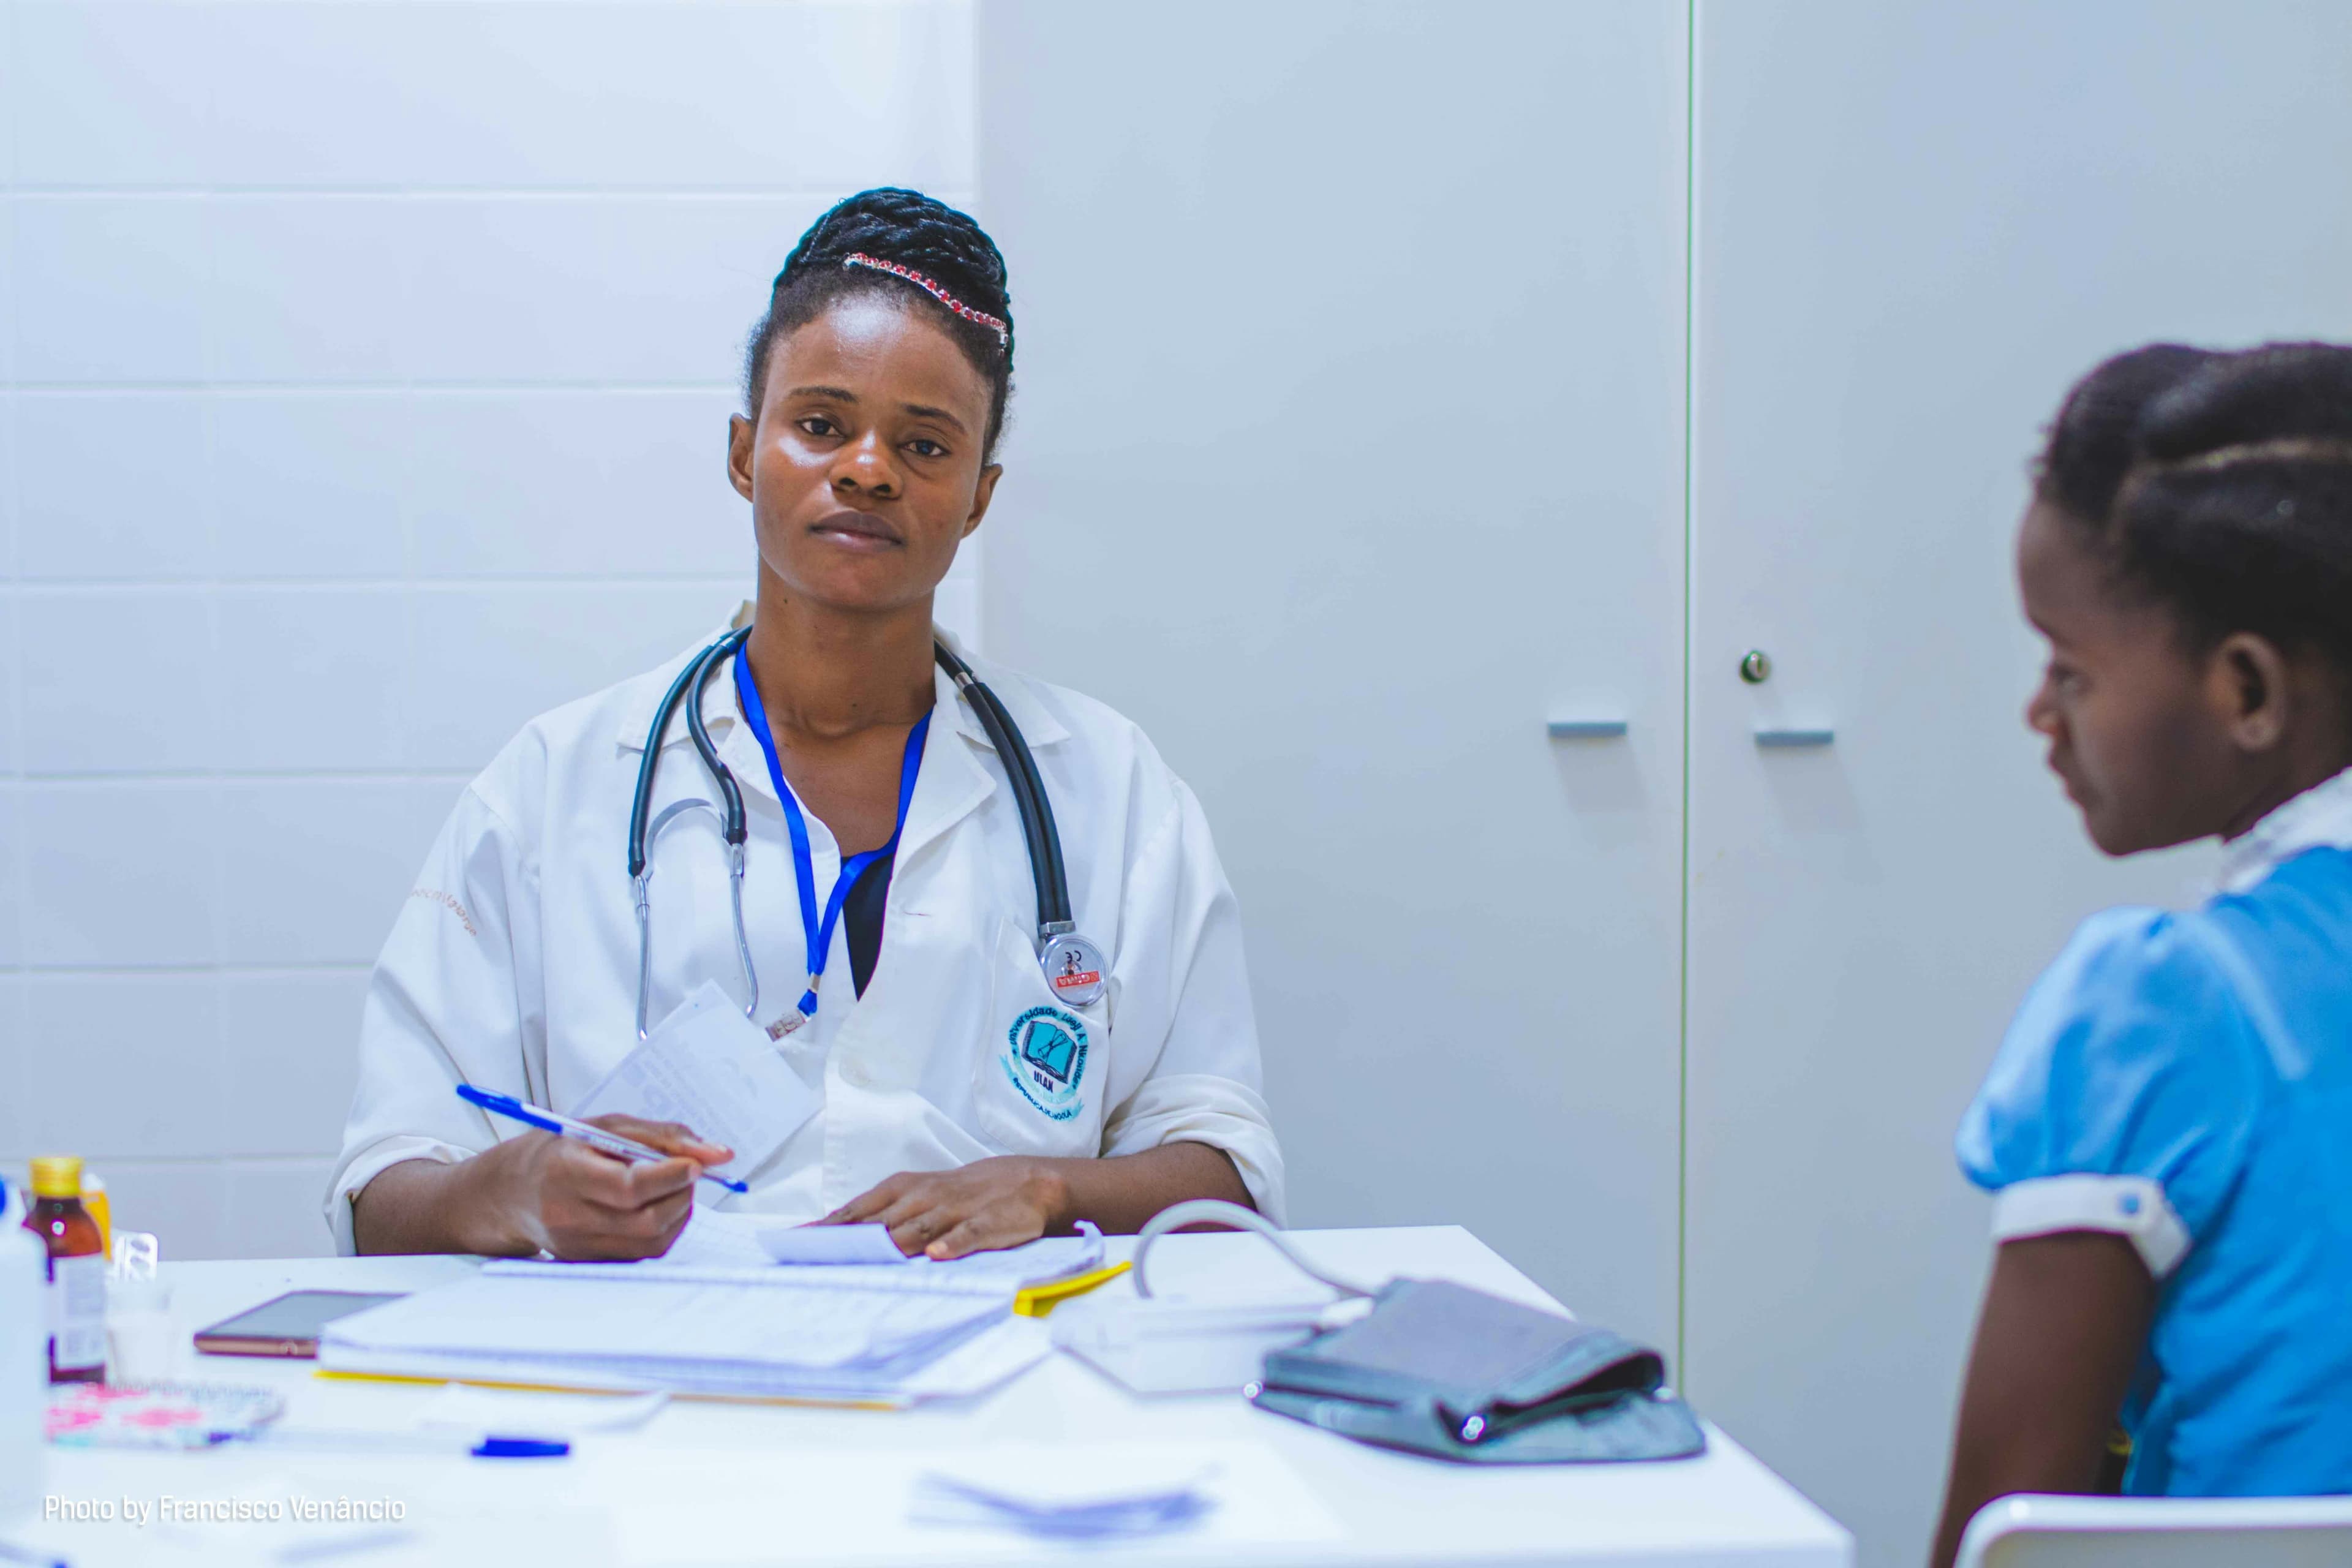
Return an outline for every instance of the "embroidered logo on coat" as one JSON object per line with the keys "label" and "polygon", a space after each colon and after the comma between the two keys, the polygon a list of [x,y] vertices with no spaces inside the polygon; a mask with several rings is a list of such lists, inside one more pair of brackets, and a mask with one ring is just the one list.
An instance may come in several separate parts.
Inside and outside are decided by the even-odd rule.
{"label": "embroidered logo on coat", "polygon": [[466,908],[453,896],[440,889],[419,887],[412,889],[408,895],[410,900],[422,900],[438,904],[452,913],[469,936],[478,934],[475,923]]}
{"label": "embroidered logo on coat", "polygon": [[1008,1047],[999,1061],[1009,1079],[1037,1110],[1055,1121],[1072,1120],[1083,1106],[1079,1090],[1087,1060],[1088,1040],[1086,1025],[1073,1014],[1055,1006],[1034,1006],[1018,1015],[1008,1034]]}

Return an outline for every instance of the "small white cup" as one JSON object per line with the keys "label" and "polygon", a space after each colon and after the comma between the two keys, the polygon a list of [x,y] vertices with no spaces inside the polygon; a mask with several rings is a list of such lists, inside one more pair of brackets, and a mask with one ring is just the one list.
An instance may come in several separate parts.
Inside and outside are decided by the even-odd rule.
{"label": "small white cup", "polygon": [[107,1324],[109,1352],[108,1382],[119,1385],[132,1386],[169,1381],[176,1372],[179,1348],[175,1319],[171,1310],[171,1287],[158,1278],[117,1279],[110,1282]]}

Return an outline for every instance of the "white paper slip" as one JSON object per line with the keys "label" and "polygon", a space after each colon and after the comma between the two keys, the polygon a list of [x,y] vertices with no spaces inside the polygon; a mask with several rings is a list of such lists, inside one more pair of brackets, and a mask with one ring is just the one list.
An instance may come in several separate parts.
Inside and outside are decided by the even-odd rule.
{"label": "white paper slip", "polygon": [[802,1081],[761,1027],[748,1020],[714,981],[707,980],[570,1113],[580,1121],[612,1112],[683,1123],[706,1139],[734,1150],[735,1159],[715,1170],[732,1176],[758,1169],[822,1107],[822,1091]]}
{"label": "white paper slip", "polygon": [[[1100,1232],[1088,1222],[1080,1222],[1081,1235],[1042,1238],[1016,1247],[979,1252],[946,1261],[900,1255],[883,1226],[792,1226],[772,1225],[757,1229],[757,1243],[770,1258],[782,1265],[824,1264],[823,1278],[825,1282],[886,1289],[917,1289],[950,1281],[1016,1291],[1033,1284],[1066,1279],[1103,1266],[1106,1247]],[[828,1245],[816,1239],[827,1232],[879,1232],[879,1241],[838,1244],[845,1254],[852,1247],[873,1247],[873,1256],[805,1256]]]}
{"label": "white paper slip", "polygon": [[654,1263],[697,1268],[772,1268],[774,1264],[759,1241],[759,1232],[774,1226],[771,1216],[746,1214],[697,1205],[687,1225],[664,1255]]}
{"label": "white paper slip", "polygon": [[1042,1238],[1021,1247],[977,1253],[946,1262],[902,1255],[881,1225],[829,1226],[781,1224],[772,1215],[699,1205],[665,1256],[635,1263],[525,1265],[562,1272],[627,1272],[701,1279],[719,1271],[741,1271],[813,1286],[886,1289],[990,1289],[1009,1294],[1034,1284],[1061,1279],[1104,1266],[1104,1239],[1090,1224],[1076,1237]]}
{"label": "white paper slip", "polygon": [[872,1265],[902,1266],[910,1261],[891,1238],[887,1226],[874,1224],[769,1226],[757,1231],[756,1244],[768,1261],[782,1265]]}

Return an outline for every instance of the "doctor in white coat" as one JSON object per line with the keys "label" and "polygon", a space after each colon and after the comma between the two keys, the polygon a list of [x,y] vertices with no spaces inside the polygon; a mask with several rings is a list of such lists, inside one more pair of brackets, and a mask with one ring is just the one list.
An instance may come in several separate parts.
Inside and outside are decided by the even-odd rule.
{"label": "doctor in white coat", "polygon": [[[1281,1217],[1283,1167],[1265,1107],[1236,908],[1196,801],[1133,725],[1092,700],[972,661],[1027,740],[1060,828],[1076,924],[1106,955],[1099,996],[1057,993],[1041,968],[1031,861],[1004,756],[933,656],[932,594],[993,492],[1013,349],[1002,257],[970,217],[910,192],[852,196],[818,221],[786,261],[748,356],[747,415],[731,422],[729,472],[752,510],[761,568],[747,643],[700,695],[709,737],[741,787],[748,831],[742,914],[761,984],[755,1016],[816,1106],[725,1202],[790,1219],[880,1220],[903,1250],[943,1257],[1016,1244],[1087,1220],[1119,1231],[1186,1197],[1223,1197]],[[664,1252],[688,1220],[701,1170],[735,1155],[677,1124],[595,1117],[670,1157],[634,1165],[489,1116],[456,1096],[458,1083],[570,1112],[638,1046],[638,924],[627,860],[633,795],[654,712],[699,643],[660,668],[534,720],[465,791],[397,920],[373,974],[362,1026],[360,1082],[326,1206],[341,1249],[633,1258]],[[744,1006],[724,844],[707,815],[688,814],[653,841],[648,874],[652,963],[645,1012],[656,1023],[712,980]],[[680,717],[664,734],[652,806],[717,794]],[[1039,1021],[1051,1026],[1052,1072],[1022,1071]]]}

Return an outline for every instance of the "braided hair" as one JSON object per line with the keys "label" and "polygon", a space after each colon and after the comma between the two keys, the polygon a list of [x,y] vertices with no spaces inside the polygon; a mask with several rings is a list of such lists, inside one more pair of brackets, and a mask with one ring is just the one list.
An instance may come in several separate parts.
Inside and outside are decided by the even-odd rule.
{"label": "braided hair", "polygon": [[2352,679],[2352,348],[2306,342],[2220,353],[2160,343],[2120,355],[2098,366],[2071,392],[2052,428],[2036,472],[2036,500],[2067,518],[2101,554],[2119,589],[2170,613],[2191,645],[2208,648],[2236,631],[2257,634],[2286,651],[2318,653],[2342,675]]}
{"label": "braided hair", "polygon": [[[991,387],[983,461],[992,457],[1003,431],[1011,389],[1013,334],[1005,263],[995,244],[971,216],[912,190],[885,186],[851,195],[827,211],[801,237],[774,280],[767,310],[750,335],[745,362],[746,412],[756,420],[774,343],[847,296],[877,295],[928,311]],[[876,263],[919,274],[975,314],[1002,321],[1002,330],[955,311],[933,298],[930,290]]]}

